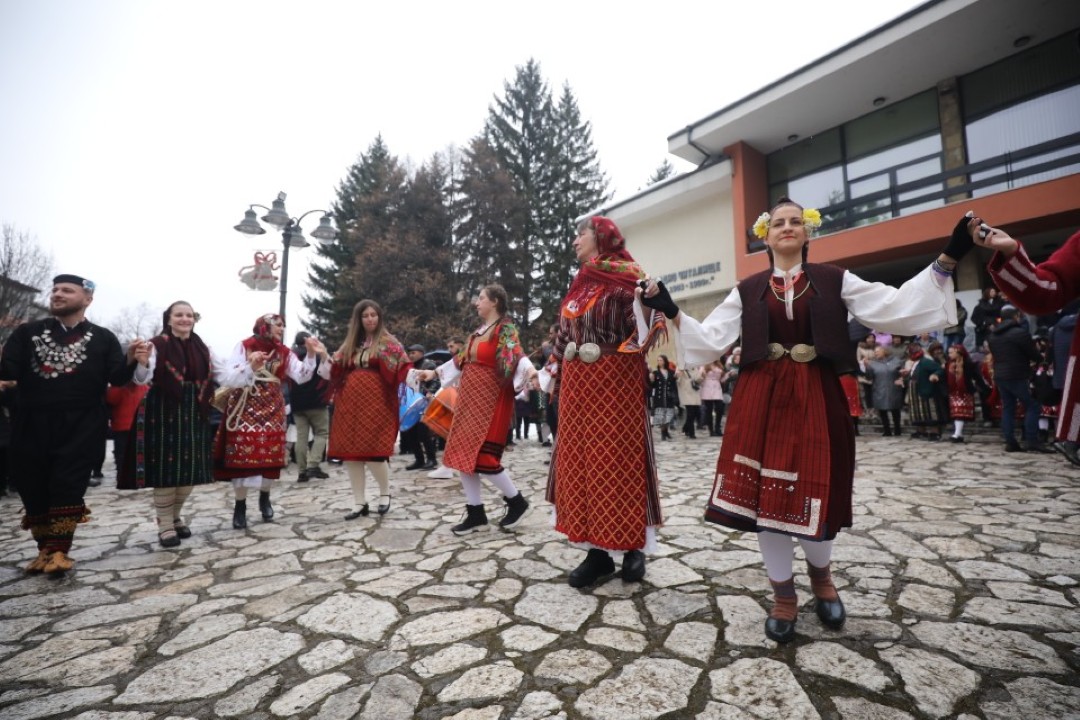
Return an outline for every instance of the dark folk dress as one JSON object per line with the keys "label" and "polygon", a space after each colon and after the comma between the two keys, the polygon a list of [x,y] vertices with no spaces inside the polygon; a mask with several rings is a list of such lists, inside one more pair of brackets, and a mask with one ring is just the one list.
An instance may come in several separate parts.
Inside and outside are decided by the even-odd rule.
{"label": "dark folk dress", "polygon": [[[832,363],[819,359],[806,363],[796,362],[787,355],[778,360],[761,360],[741,365],[737,392],[733,394],[713,487],[706,513],[706,520],[739,530],[767,530],[820,540],[832,539],[840,529],[852,525],[852,490],[855,461],[855,439],[848,401]],[[816,292],[804,272],[794,289],[793,320],[787,320],[784,303],[770,291],[765,292],[769,341],[788,346],[815,343],[811,328],[810,303]]]}
{"label": "dark folk dress", "polygon": [[[205,345],[193,346],[193,340],[161,335],[152,340],[157,350],[153,385],[139,405],[129,434],[128,449],[117,482],[118,489],[163,488],[199,485],[213,481],[212,455],[213,436],[209,418],[209,398],[213,391],[212,365]],[[167,356],[165,349],[171,344],[178,344],[183,351]],[[201,360],[194,359],[194,353],[201,355],[206,354]]]}

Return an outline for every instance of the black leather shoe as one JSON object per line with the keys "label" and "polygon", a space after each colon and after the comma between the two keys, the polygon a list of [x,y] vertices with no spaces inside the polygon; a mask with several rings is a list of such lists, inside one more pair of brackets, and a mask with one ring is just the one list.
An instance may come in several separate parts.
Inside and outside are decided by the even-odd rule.
{"label": "black leather shoe", "polygon": [[88,481],[89,487],[97,487],[102,484],[102,480],[96,476],[92,476]]}
{"label": "black leather shoe", "polygon": [[642,551],[638,550],[632,550],[624,553],[621,571],[621,576],[624,582],[638,582],[645,576],[645,557]]}
{"label": "black leather shoe", "polygon": [[269,492],[260,492],[259,497],[259,506],[260,512],[264,521],[270,521],[274,516],[274,510],[271,504]]}
{"label": "black leather shoe", "polygon": [[422,460],[415,460],[414,462],[406,466],[405,469],[407,471],[412,471],[421,469],[425,466]]}
{"label": "black leather shoe", "polygon": [[768,617],[765,622],[765,633],[766,637],[778,643],[787,643],[793,640],[795,636],[795,621],[791,621]]}
{"label": "black leather shoe", "polygon": [[815,610],[818,617],[825,626],[834,629],[839,629],[843,626],[846,619],[846,612],[841,600],[838,598],[835,600],[829,600],[815,599]]}
{"label": "black leather shoe", "polygon": [[237,500],[234,502],[233,529],[245,529],[247,526],[246,511],[246,500]]}
{"label": "black leather shoe", "polygon": [[379,515],[385,515],[389,510],[392,496],[387,495],[387,502],[384,504],[380,503],[377,507],[377,511]]}
{"label": "black leather shoe", "polygon": [[436,460],[432,459],[423,465],[422,469],[427,470],[433,470],[437,468],[439,464]]}
{"label": "black leather shoe", "polygon": [[174,530],[178,537],[182,539],[187,539],[193,536],[189,527],[181,523],[174,523]]}
{"label": "black leather shoe", "polygon": [[159,543],[162,547],[169,548],[176,547],[181,544],[181,539],[175,532],[167,534],[163,533],[159,533]]}
{"label": "black leather shoe", "polygon": [[589,550],[584,561],[569,574],[568,583],[571,587],[582,588],[590,586],[596,583],[601,579],[614,573],[615,569],[614,561],[606,551],[594,548]]}
{"label": "black leather shoe", "polygon": [[309,475],[305,472],[301,471],[298,475],[297,482],[304,483],[309,481]]}
{"label": "black leather shoe", "polygon": [[309,468],[306,473],[307,478],[312,479],[328,479],[329,475],[319,467],[315,467],[313,468]]}
{"label": "black leather shoe", "polygon": [[368,516],[370,512],[368,503],[366,503],[358,509],[351,512],[344,516],[344,520],[353,520],[359,517],[364,516],[364,517]]}

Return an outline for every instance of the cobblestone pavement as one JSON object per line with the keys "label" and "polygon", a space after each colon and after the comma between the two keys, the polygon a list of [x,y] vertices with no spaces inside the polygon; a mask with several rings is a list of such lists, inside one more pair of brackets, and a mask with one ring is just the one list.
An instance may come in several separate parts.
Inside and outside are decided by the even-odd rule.
{"label": "cobblestone pavement", "polygon": [[[393,720],[403,718],[474,720],[684,718],[709,719],[1080,718],[1080,475],[1058,455],[1003,454],[1000,443],[986,434],[964,445],[865,436],[859,441],[855,527],[838,538],[833,569],[850,617],[843,631],[825,630],[811,611],[805,572],[797,565],[801,610],[796,641],[782,648],[763,637],[768,587],[754,537],[704,525],[701,514],[717,452],[716,438],[657,443],[666,523],[642,584],[615,579],[586,592],[567,587],[566,574],[583,557],[551,530],[543,490],[548,452],[532,439],[506,454],[507,465],[536,508],[517,533],[494,530],[458,539],[448,531],[464,507],[458,483],[403,471],[407,457],[393,459],[393,508],[387,516],[342,520],[352,503],[343,469],[330,465],[331,479],[298,484],[291,472],[275,488],[277,518],[265,524],[252,509],[248,531],[233,531],[228,486],[199,487],[190,499],[193,537],[172,551],[158,547],[147,493],[119,493],[109,486],[89,490],[93,518],[76,536],[76,570],[64,577],[24,576],[20,568],[36,554],[26,532],[18,529],[18,499],[0,498],[0,717],[10,720],[49,717],[126,720],[223,717]],[[489,510],[503,504],[486,488]]]}

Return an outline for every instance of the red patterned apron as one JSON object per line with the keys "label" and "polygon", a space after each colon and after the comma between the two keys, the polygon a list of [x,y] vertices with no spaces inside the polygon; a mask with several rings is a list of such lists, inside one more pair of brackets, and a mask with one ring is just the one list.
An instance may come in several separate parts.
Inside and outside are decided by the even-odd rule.
{"label": "red patterned apron", "polygon": [[377,369],[358,367],[349,372],[340,391],[336,396],[331,421],[328,454],[331,458],[352,461],[384,460],[393,455],[399,420],[396,389],[388,386]]}

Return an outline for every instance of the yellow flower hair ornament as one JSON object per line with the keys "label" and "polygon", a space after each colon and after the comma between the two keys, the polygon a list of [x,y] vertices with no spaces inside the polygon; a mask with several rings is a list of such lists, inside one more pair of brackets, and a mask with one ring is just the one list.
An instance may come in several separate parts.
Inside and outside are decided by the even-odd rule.
{"label": "yellow flower hair ornament", "polygon": [[[822,222],[821,214],[817,209],[811,208],[805,208],[802,215],[804,226],[808,232],[812,232],[821,226]],[[760,239],[765,239],[767,235],[771,220],[771,215],[767,212],[763,212],[757,219],[752,227],[752,231],[755,236]]]}

